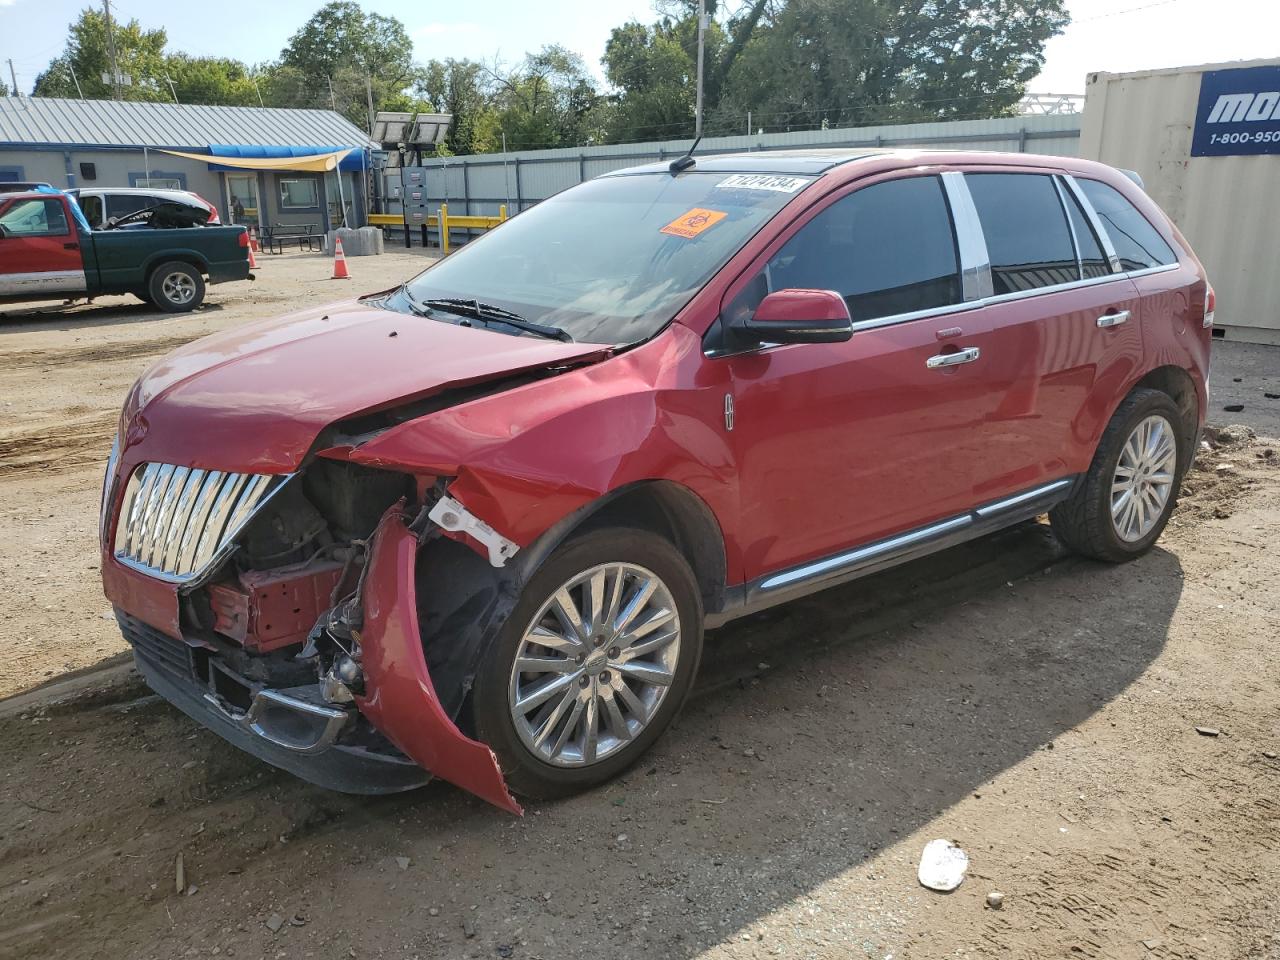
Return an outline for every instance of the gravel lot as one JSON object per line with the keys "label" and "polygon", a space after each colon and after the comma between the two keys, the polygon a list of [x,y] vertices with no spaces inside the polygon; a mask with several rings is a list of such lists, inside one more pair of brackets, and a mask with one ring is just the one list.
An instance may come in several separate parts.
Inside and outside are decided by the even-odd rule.
{"label": "gravel lot", "polygon": [[[1253,428],[1214,433],[1160,547],[1135,564],[1109,568],[1065,555],[1043,525],[1033,523],[730,626],[711,635],[697,691],[675,729],[625,779],[569,801],[530,805],[525,819],[511,818],[446,785],[373,801],[326,793],[256,763],[157,700],[132,676],[98,581],[95,535],[102,463],[127,385],[158,355],[187,339],[260,317],[392,285],[425,265],[418,252],[350,259],[354,282],[328,281],[329,261],[319,256],[263,257],[258,282],[213,287],[202,311],[173,319],[122,297],[87,307],[0,309],[0,644],[0,942],[0,957],[122,958],[759,957],[1280,958],[1280,660],[1280,446],[1280,401],[1266,401],[1257,377],[1275,377],[1280,355],[1223,345],[1213,375],[1247,394]],[[937,836],[957,841],[972,859],[967,880],[948,896],[922,889],[914,874],[922,846]],[[175,892],[175,860],[181,854],[187,890]],[[1215,397],[1211,420],[1237,422]],[[1000,910],[985,905],[992,890],[1005,894]]]}

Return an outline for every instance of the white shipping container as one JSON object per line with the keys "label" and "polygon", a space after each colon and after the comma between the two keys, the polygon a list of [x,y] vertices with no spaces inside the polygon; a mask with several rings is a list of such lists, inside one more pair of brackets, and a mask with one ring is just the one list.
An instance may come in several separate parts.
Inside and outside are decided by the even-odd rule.
{"label": "white shipping container", "polygon": [[1220,125],[1227,107],[1237,119],[1252,121],[1243,132],[1231,133],[1232,138],[1247,136],[1255,146],[1238,148],[1276,151],[1249,155],[1191,156],[1204,74],[1280,65],[1280,58],[1120,74],[1096,73],[1088,77],[1079,155],[1140,173],[1147,191],[1180,228],[1204,264],[1217,296],[1216,321],[1229,338],[1280,345],[1280,264],[1276,255],[1280,224],[1280,119],[1264,92],[1240,96],[1240,100],[1220,105],[1211,87],[1204,119],[1202,138],[1219,130],[1240,130],[1242,124]]}

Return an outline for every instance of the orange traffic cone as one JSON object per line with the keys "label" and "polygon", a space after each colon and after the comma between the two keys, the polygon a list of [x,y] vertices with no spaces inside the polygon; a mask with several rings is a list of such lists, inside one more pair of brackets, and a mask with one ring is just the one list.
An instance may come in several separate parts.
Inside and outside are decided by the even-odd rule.
{"label": "orange traffic cone", "polygon": [[252,233],[250,236],[250,243],[248,249],[248,260],[250,269],[257,269],[258,267],[255,256],[255,251],[256,245],[252,242]]}
{"label": "orange traffic cone", "polygon": [[331,279],[346,279],[350,278],[340,237],[335,237],[334,246],[334,271]]}
{"label": "orange traffic cone", "polygon": [[262,247],[258,246],[258,227],[249,227],[249,249],[256,253],[261,251]]}

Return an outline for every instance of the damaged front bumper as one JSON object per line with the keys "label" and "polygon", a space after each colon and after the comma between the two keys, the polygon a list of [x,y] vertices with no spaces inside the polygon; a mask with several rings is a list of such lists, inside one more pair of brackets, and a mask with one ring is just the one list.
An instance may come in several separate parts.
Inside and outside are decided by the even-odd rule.
{"label": "damaged front bumper", "polygon": [[363,624],[359,632],[364,691],[354,696],[354,706],[325,702],[318,683],[279,689],[247,678],[232,668],[213,645],[195,638],[171,636],[177,618],[161,617],[163,632],[127,612],[132,608],[145,616],[169,605],[158,601],[145,602],[139,597],[174,588],[126,570],[105,578],[123,634],[133,647],[138,668],[151,688],[201,724],[252,755],[317,785],[347,793],[376,794],[408,790],[423,785],[434,775],[511,812],[523,813],[507,788],[495,755],[487,746],[464,736],[443,708],[431,682],[418,629],[415,572],[419,542],[406,525],[399,506],[389,510],[370,545],[362,598]]}
{"label": "damaged front bumper", "polygon": [[253,756],[319,786],[347,793],[376,794],[399,792],[423,786],[431,776],[415,762],[392,751],[379,750],[377,742],[338,742],[342,732],[351,733],[356,721],[353,711],[336,710],[304,699],[308,691],[265,689],[230,670],[199,643],[175,640],[117,608],[116,616],[124,637],[133,645],[136,667],[152,689],[197,722]]}

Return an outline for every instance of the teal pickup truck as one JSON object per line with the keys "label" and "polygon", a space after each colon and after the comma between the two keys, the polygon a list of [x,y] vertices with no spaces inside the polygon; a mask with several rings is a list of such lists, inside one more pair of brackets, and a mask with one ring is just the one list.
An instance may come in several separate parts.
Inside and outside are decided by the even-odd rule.
{"label": "teal pickup truck", "polygon": [[251,278],[248,234],[242,226],[205,226],[194,207],[164,203],[108,223],[104,229],[92,231],[72,197],[49,189],[0,195],[0,304],[40,300],[73,300],[111,294],[132,294],[166,312],[188,312],[204,300],[206,285]]}

